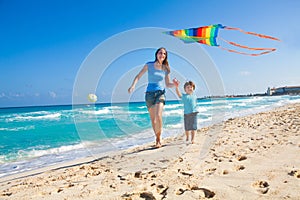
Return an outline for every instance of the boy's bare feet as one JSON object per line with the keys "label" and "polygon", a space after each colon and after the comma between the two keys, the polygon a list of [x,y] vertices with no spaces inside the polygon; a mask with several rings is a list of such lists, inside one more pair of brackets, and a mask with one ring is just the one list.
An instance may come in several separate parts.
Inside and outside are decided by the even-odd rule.
{"label": "boy's bare feet", "polygon": [[194,144],[194,141],[195,131],[192,131],[191,143]]}

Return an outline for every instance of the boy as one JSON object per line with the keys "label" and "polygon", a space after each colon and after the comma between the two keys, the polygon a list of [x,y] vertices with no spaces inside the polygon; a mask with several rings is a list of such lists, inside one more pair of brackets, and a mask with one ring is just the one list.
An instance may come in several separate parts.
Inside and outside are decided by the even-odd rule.
{"label": "boy", "polygon": [[195,94],[194,95],[195,85],[192,81],[189,81],[184,84],[184,88],[185,94],[181,94],[178,87],[180,83],[178,80],[174,79],[173,82],[176,88],[176,92],[179,98],[181,98],[184,106],[184,125],[186,137],[186,140],[188,143],[189,139],[189,133],[191,130],[191,143],[194,144],[194,140],[195,132],[197,129],[197,113],[198,113],[196,109],[197,102],[197,98]]}

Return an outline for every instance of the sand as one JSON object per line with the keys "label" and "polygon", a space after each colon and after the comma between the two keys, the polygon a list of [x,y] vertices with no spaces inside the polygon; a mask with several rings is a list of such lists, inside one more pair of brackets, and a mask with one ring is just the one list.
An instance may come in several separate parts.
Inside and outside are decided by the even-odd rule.
{"label": "sand", "polygon": [[195,144],[186,143],[184,133],[181,137],[163,139],[163,147],[158,149],[153,148],[153,144],[144,145],[139,147],[115,153],[99,158],[94,157],[75,162],[8,177],[0,178],[0,199],[117,199],[145,199],[149,200],[160,199],[182,200],[191,199],[300,199],[300,104],[292,104],[272,110],[249,116],[231,119],[219,124],[197,130],[195,138]]}

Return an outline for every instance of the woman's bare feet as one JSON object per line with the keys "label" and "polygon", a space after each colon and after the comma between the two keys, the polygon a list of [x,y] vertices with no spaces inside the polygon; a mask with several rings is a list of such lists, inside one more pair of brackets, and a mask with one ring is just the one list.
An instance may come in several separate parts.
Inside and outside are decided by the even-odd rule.
{"label": "woman's bare feet", "polygon": [[155,147],[158,148],[162,147],[160,140],[160,138],[156,138],[156,143]]}
{"label": "woman's bare feet", "polygon": [[155,147],[158,148],[162,147],[161,143],[156,143]]}

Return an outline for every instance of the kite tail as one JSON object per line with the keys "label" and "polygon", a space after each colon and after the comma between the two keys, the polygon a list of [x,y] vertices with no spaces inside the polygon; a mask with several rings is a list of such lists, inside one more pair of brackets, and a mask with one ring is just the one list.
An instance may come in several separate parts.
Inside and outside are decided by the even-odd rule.
{"label": "kite tail", "polygon": [[276,50],[276,48],[264,48],[250,47],[238,44],[234,42],[230,41],[228,41],[220,37],[220,39],[229,44],[237,47],[246,49],[259,51],[263,51],[264,52],[253,54],[241,52],[234,50],[226,48],[220,46],[218,47],[224,50],[228,50],[227,51],[241,54],[246,55],[256,56],[265,54],[270,53]]}
{"label": "kite tail", "polygon": [[253,32],[248,32],[243,30],[239,28],[229,27],[225,26],[224,29],[231,30],[236,30],[246,34],[254,35],[258,37],[269,39],[280,41],[280,39],[274,37],[261,34],[260,34]]}
{"label": "kite tail", "polygon": [[[234,50],[218,46],[221,48],[221,49],[240,54],[253,56],[257,56],[270,53],[276,50],[276,48],[260,48],[250,47],[238,44],[234,42],[225,40],[226,39],[221,38],[223,41],[229,44],[237,47],[246,49],[260,51],[264,51],[260,53],[253,53],[255,54],[241,52]],[[245,34],[253,35],[262,38],[269,39],[273,40],[280,41],[280,39],[270,36],[256,33],[254,32],[248,32],[243,30],[239,28],[228,27],[226,26],[225,25],[224,29],[229,30],[236,30],[241,32]]]}
{"label": "kite tail", "polygon": [[218,46],[220,49],[235,53],[244,55],[253,56],[258,56],[270,53],[276,50],[276,49],[269,50],[259,53],[249,53],[241,52],[231,49],[226,48],[219,46]]}

